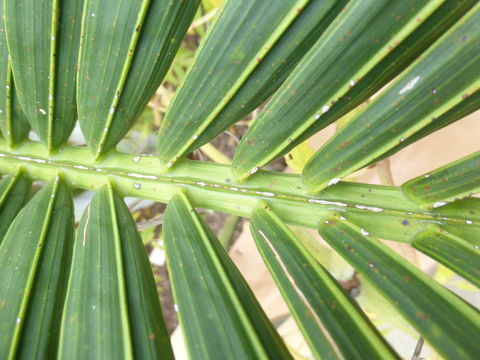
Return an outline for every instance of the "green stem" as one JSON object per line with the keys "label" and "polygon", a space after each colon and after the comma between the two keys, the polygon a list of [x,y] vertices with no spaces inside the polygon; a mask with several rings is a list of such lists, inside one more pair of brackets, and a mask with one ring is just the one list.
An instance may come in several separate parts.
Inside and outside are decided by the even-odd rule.
{"label": "green stem", "polygon": [[196,207],[206,208],[243,217],[250,217],[251,212],[262,201],[268,203],[286,223],[318,229],[320,219],[328,213],[337,212],[363,226],[374,236],[402,242],[410,242],[414,235],[431,224],[442,224],[455,226],[460,229],[466,226],[480,228],[480,215],[476,214],[469,217],[473,224],[465,225],[466,218],[455,215],[441,221],[443,207],[433,211],[423,208],[418,204],[407,198],[399,187],[341,182],[316,195],[309,194],[299,175],[259,171],[245,183],[236,183],[228,165],[186,160],[179,162],[171,171],[165,172],[158,158],[151,156],[111,152],[100,161],[96,162],[86,147],[62,146],[56,154],[49,157],[47,149],[40,143],[27,141],[12,151],[3,139],[0,143],[0,172],[13,173],[20,168],[33,179],[49,180],[61,172],[64,178],[72,187],[93,190],[97,190],[109,180],[122,196],[131,196],[165,203],[181,189],[185,190]]}

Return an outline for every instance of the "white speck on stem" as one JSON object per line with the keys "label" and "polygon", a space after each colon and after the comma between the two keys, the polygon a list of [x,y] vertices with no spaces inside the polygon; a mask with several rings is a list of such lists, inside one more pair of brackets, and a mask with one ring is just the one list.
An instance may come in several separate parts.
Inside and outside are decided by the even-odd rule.
{"label": "white speck on stem", "polygon": [[376,207],[372,207],[360,205],[355,205],[355,208],[362,210],[367,210],[375,212],[383,212],[384,210],[384,209]]}
{"label": "white speck on stem", "polygon": [[141,184],[137,183],[134,183],[134,188],[138,190],[139,189],[141,188]]}
{"label": "white speck on stem", "polygon": [[321,115],[322,114],[316,114],[315,117],[316,120],[320,119]]}
{"label": "white speck on stem", "polygon": [[307,200],[310,203],[312,203],[324,205],[329,205],[336,206],[345,207],[349,206],[345,203],[332,201],[323,200],[319,199],[313,199],[311,198]]}
{"label": "white speck on stem", "polygon": [[134,173],[127,173],[128,176],[137,178],[142,179],[157,180],[158,178],[157,176],[151,175],[146,175]]}
{"label": "white speck on stem", "polygon": [[173,162],[169,161],[171,162],[168,162],[166,166],[168,167],[166,168],[171,168],[173,164]]}
{"label": "white speck on stem", "polygon": [[328,183],[327,186],[331,186],[336,184],[342,179],[340,178],[335,178],[331,179]]}
{"label": "white speck on stem", "polygon": [[139,155],[136,156],[132,158],[133,162],[137,163],[141,160],[141,156]]}
{"label": "white speck on stem", "polygon": [[206,183],[202,182],[196,182],[195,184],[202,187],[206,187],[208,185]]}
{"label": "white speck on stem", "polygon": [[368,264],[369,268],[373,268],[376,266],[372,263],[370,263]]}
{"label": "white speck on stem", "polygon": [[41,108],[40,107],[39,111],[42,115],[46,115],[47,113],[45,109]]}
{"label": "white speck on stem", "polygon": [[259,169],[259,167],[255,167],[253,168],[249,171],[249,175],[252,175],[256,173]]}
{"label": "white speck on stem", "polygon": [[429,178],[432,176],[428,173],[424,175],[425,178]]}
{"label": "white speck on stem", "polygon": [[365,236],[369,236],[370,234],[370,233],[362,228],[360,230],[361,234]]}
{"label": "white speck on stem", "polygon": [[194,134],[192,138],[194,139],[192,140],[197,140],[199,136],[196,134]]}
{"label": "white speck on stem", "polygon": [[414,87],[420,79],[420,76],[416,76],[416,77],[409,81],[399,92],[400,96],[401,95],[413,89]]}
{"label": "white speck on stem", "polygon": [[356,81],[354,80],[350,80],[350,83],[349,83],[351,87],[355,86],[356,85]]}
{"label": "white speck on stem", "polygon": [[115,108],[113,107],[111,107],[109,112],[110,114],[114,114],[115,110]]}
{"label": "white speck on stem", "polygon": [[346,219],[345,217],[341,216],[338,218],[343,221],[347,220]]}
{"label": "white speck on stem", "polygon": [[444,206],[448,204],[448,202],[442,201],[438,202],[436,202],[433,204],[433,208],[438,208]]}
{"label": "white speck on stem", "polygon": [[17,318],[16,321],[17,325],[18,324],[23,320],[21,318]]}
{"label": "white speck on stem", "polygon": [[473,221],[469,220],[466,220],[465,223],[470,225],[473,224]]}
{"label": "white speck on stem", "polygon": [[275,195],[274,193],[270,192],[266,192],[256,191],[256,194],[270,197],[274,197]]}
{"label": "white speck on stem", "polygon": [[326,105],[324,107],[323,105],[322,112],[324,114],[329,111],[330,107],[331,106]]}
{"label": "white speck on stem", "polygon": [[178,305],[176,304],[174,304],[174,309],[177,313],[178,311]]}

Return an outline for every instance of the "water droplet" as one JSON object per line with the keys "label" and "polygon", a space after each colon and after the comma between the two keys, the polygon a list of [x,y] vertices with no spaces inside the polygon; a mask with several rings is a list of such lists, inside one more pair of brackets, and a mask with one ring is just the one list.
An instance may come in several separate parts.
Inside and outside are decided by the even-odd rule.
{"label": "water droplet", "polygon": [[141,160],[141,156],[140,155],[136,155],[138,156],[133,157],[133,162],[137,163],[138,162]]}
{"label": "water droplet", "polygon": [[23,320],[21,318],[17,318],[16,321],[17,325],[18,324]]}
{"label": "water droplet", "polygon": [[249,175],[253,175],[255,173],[259,170],[259,167],[255,167],[251,169],[249,173]]}
{"label": "water droplet", "polygon": [[433,88],[432,91],[433,94],[437,94],[438,92],[439,91],[435,88]]}
{"label": "water droplet", "polygon": [[139,189],[141,188],[141,184],[137,183],[134,183],[134,188],[138,190]]}

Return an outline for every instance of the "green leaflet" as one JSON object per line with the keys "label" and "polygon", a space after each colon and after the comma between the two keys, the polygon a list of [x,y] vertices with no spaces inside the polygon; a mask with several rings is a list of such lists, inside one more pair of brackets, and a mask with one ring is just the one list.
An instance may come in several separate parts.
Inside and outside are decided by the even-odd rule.
{"label": "green leaflet", "polygon": [[186,80],[176,95],[163,121],[158,137],[158,151],[161,161],[168,167],[180,158],[198,138],[240,88],[249,76],[265,58],[270,50],[285,32],[293,21],[298,17],[308,0],[287,0],[239,1],[226,1],[215,23],[210,30],[197,54],[194,64],[190,70]]}
{"label": "green leaflet", "polygon": [[[233,163],[233,171],[238,178],[243,179],[254,173],[256,169],[277,157],[294,144],[305,133],[311,134],[332,122],[353,108],[390,80],[410,63],[418,52],[426,48],[434,38],[432,32],[434,23],[428,24],[425,34],[413,36],[416,41],[407,40],[402,52],[389,56],[396,47],[419,27],[423,19],[427,18],[441,5],[442,1],[386,0],[351,1],[305,56],[269,103],[258,119],[254,122],[236,150]],[[435,19],[442,24],[441,29],[447,27],[447,18],[444,14]],[[329,112],[337,108],[335,116],[329,116]],[[406,57],[398,61],[400,55]]]}
{"label": "green leaflet", "polygon": [[407,146],[440,129],[472,113],[480,108],[480,90],[478,90],[451,109],[439,117],[433,122],[430,123],[392,148],[377,159],[371,162],[374,163],[382,159],[389,157]]}
{"label": "green leaflet", "polygon": [[[378,91],[387,83],[399,74],[440,36],[461,18],[477,1],[473,0],[466,0],[462,1],[446,1],[434,12],[412,33],[386,56],[340,99],[334,104],[328,112],[324,114],[298,137],[271,159],[285,154],[317,132],[354,109]],[[381,158],[387,157],[408,145],[480,108],[480,93],[476,92],[465,100],[422,129],[398,144],[388,152],[382,155]]]}
{"label": "green leaflet", "polygon": [[463,197],[467,197],[480,192],[480,150],[434,171],[418,177],[411,180],[402,185],[403,191],[416,202],[425,204],[430,207],[437,208],[446,205],[449,201],[456,200]]}
{"label": "green leaflet", "polygon": [[58,176],[35,195],[31,201],[22,209],[13,222],[0,247],[0,329],[0,359],[27,359],[55,357],[63,303],[67,284],[73,239],[73,203],[71,193]]}
{"label": "green leaflet", "polygon": [[471,94],[478,90],[480,83],[480,53],[478,49],[480,42],[480,4],[476,4],[461,20],[410,67],[403,75],[369,106],[352,120],[317,152],[304,169],[303,177],[306,184],[314,191],[318,191],[337,182],[341,178],[366,165],[410,136],[467,98]]}
{"label": "green leaflet", "polygon": [[480,345],[475,335],[480,332],[480,313],[470,305],[436,282],[402,258],[392,250],[378,240],[374,238],[365,230],[360,228],[341,216],[334,216],[326,219],[319,229],[321,236],[360,273],[390,302],[397,308],[400,312],[440,354],[449,359],[464,359],[475,358],[480,351]]}
{"label": "green leaflet", "polygon": [[[42,1],[22,0],[3,0],[5,4],[5,25],[19,101],[32,128],[47,145],[50,151],[54,150],[68,138],[74,126],[76,119],[75,82],[79,41],[81,10],[83,6],[83,0],[46,0]],[[16,116],[13,121],[17,121]]]}
{"label": "green leaflet", "polygon": [[94,197],[83,215],[78,230],[74,250],[72,267],[63,316],[59,349],[59,358],[72,359],[130,359],[134,358],[145,359],[173,358],[172,351],[162,316],[152,272],[140,237],[128,209],[119,196],[112,189],[110,185],[104,185]]}
{"label": "green leaflet", "polygon": [[[248,76],[232,98],[227,102],[215,118],[211,119],[207,127],[185,153],[189,153],[208,142],[231,125],[240,120],[254,110],[270,97],[284,81],[304,55],[317,40],[349,0],[329,0],[327,1],[310,1],[265,56],[257,65],[250,75]],[[190,133],[184,135],[183,141],[188,141],[191,137]],[[213,51],[202,56],[217,56]],[[208,77],[199,79],[198,81],[209,81]],[[181,121],[181,119],[174,119],[174,121]],[[196,106],[193,102],[190,106]],[[186,131],[192,130],[186,127]]]}
{"label": "green leaflet", "polygon": [[439,262],[479,287],[480,287],[480,240],[477,239],[476,244],[473,245],[454,235],[438,228],[428,230],[417,235],[412,243],[413,247]]}
{"label": "green leaflet", "polygon": [[194,359],[287,359],[291,358],[278,334],[266,316],[242,277],[217,239],[191,206],[183,193],[177,193],[171,200],[165,213],[164,231],[167,261],[175,299],[178,305],[179,316],[190,357]]}
{"label": "green leaflet", "polygon": [[[251,225],[251,230],[258,248],[272,276],[275,280],[309,346],[316,358],[321,359],[394,359],[399,358],[381,336],[359,307],[327,271],[312,256],[296,237],[267,206],[254,210]],[[350,335],[355,332],[355,336]]]}
{"label": "green leaflet", "polygon": [[132,126],[164,77],[199,5],[199,0],[180,1],[158,0],[86,0],[83,16],[82,39],[79,62],[80,70],[78,76],[78,106],[80,124],[90,149],[97,158],[115,147]]}
{"label": "green leaflet", "polygon": [[0,245],[10,225],[20,210],[26,202],[31,182],[23,175],[21,169],[15,173],[7,176],[0,181]]}
{"label": "green leaflet", "polygon": [[27,136],[29,128],[28,123],[19,105],[13,82],[9,60],[3,17],[4,0],[0,0],[0,86],[0,128],[9,145],[12,146],[23,140]]}

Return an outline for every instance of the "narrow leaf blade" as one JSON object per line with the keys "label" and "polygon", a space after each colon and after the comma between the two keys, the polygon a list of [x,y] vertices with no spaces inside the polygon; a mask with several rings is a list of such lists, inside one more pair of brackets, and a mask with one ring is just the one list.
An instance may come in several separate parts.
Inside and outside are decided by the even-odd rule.
{"label": "narrow leaf blade", "polygon": [[15,90],[9,57],[4,22],[4,0],[0,0],[0,31],[0,128],[9,145],[12,146],[22,141],[28,135],[29,126],[24,114],[19,105]]}
{"label": "narrow leaf blade", "polygon": [[269,208],[257,208],[252,215],[251,229],[257,246],[272,275],[280,289],[313,353],[319,358],[371,358],[394,359],[398,357],[381,336],[359,307],[327,271],[310,254],[297,239]]}
{"label": "narrow leaf blade", "polygon": [[69,137],[76,120],[75,81],[78,49],[80,41],[81,12],[84,0],[54,1],[5,0],[5,16],[6,32],[10,50],[12,69],[15,77],[18,99],[32,128],[47,145],[50,150],[54,150]]}
{"label": "narrow leaf blade", "polygon": [[[211,140],[231,125],[240,120],[257,108],[271,96],[284,81],[303,57],[344,7],[348,0],[337,1],[333,0],[326,1],[310,1],[285,31],[266,55],[257,65],[234,95],[211,121],[207,127],[185,153],[189,153]],[[213,52],[205,52],[201,57],[216,56]],[[210,78],[200,78],[196,80],[208,82]],[[185,139],[190,138],[189,134],[185,135]],[[174,119],[174,121],[182,121],[182,119]],[[195,107],[195,102],[190,105]],[[233,42],[230,46],[235,46]]]}
{"label": "narrow leaf blade", "polygon": [[70,192],[64,183],[58,177],[38,193],[20,212],[13,222],[0,247],[0,315],[0,355],[1,359],[26,358],[44,358],[55,354],[58,340],[62,305],[67,285],[69,264],[73,239],[73,202]]}
{"label": "narrow leaf blade", "polygon": [[473,358],[480,352],[480,346],[474,335],[480,331],[480,313],[471,306],[413,266],[367,232],[347,220],[343,220],[338,217],[329,217],[319,230],[323,238],[377,289],[380,293],[396,307],[403,315],[438,352],[447,358]]}
{"label": "narrow leaf blade", "polygon": [[219,242],[190,205],[185,195],[179,193],[172,198],[166,210],[164,231],[167,259],[175,299],[178,304],[179,316],[190,357],[196,359],[217,358],[221,359],[232,358],[273,358],[278,359],[291,358],[278,334],[269,321],[247,285]]}
{"label": "narrow leaf blade", "polygon": [[417,202],[426,204],[430,207],[437,208],[446,205],[448,201],[453,201],[480,192],[480,151],[469,155],[434,171],[418,177],[409,181],[402,185],[403,191],[411,198]]}
{"label": "narrow leaf blade", "polygon": [[164,165],[172,164],[179,159],[198,138],[233,96],[267,54],[308,2],[304,0],[288,0],[278,1],[267,0],[250,2],[226,1],[218,17],[197,53],[197,57],[181,89],[175,97],[163,121],[158,137],[158,153]]}
{"label": "narrow leaf blade", "polygon": [[173,353],[163,318],[155,283],[144,247],[128,208],[123,201],[110,185],[106,185],[96,194],[82,217],[76,239],[71,274],[63,317],[59,357],[78,359],[101,357],[110,358],[141,358],[156,359],[160,358],[173,359]]}
{"label": "narrow leaf blade", "polygon": [[79,61],[80,65],[78,90],[79,112],[79,121],[89,147],[93,154],[98,157],[115,147],[132,126],[164,77],[199,5],[199,0],[185,1],[154,1],[142,0],[128,1],[106,0],[89,0],[86,4],[83,16],[82,42]]}
{"label": "narrow leaf blade", "polygon": [[[480,67],[477,66],[480,59],[478,48],[480,41],[480,4],[476,4],[462,19],[419,59],[391,86],[322,147],[310,161],[304,170],[303,177],[306,184],[314,191],[319,191],[341,178],[366,165],[383,154],[463,101],[471,94],[478,90],[480,83]],[[449,56],[443,56],[448,52]]]}
{"label": "narrow leaf blade", "polygon": [[480,287],[480,241],[473,245],[454,235],[440,229],[431,229],[417,235],[412,243],[413,247],[431,257],[479,287]]}
{"label": "narrow leaf blade", "polygon": [[16,174],[9,175],[0,181],[0,245],[10,225],[20,210],[26,202],[31,182],[19,170]]}

